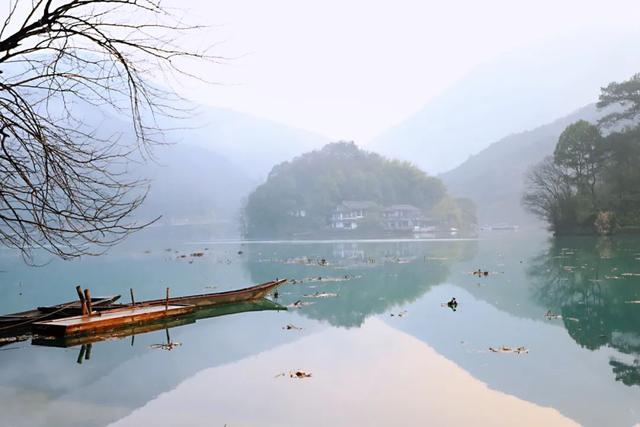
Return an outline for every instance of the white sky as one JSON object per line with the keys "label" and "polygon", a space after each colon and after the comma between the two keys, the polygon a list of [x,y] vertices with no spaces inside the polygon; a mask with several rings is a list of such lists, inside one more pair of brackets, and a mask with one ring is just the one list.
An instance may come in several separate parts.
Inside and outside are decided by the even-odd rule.
{"label": "white sky", "polygon": [[164,0],[164,4],[186,12],[185,19],[213,26],[198,42],[223,42],[214,52],[222,55],[238,57],[226,65],[208,65],[205,75],[223,85],[199,87],[191,92],[192,99],[211,105],[229,108],[320,133],[332,139],[352,139],[362,143],[412,114],[475,67],[511,50],[541,41],[587,31],[592,28],[634,27],[640,22],[640,0],[543,0],[529,1],[507,0],[390,1],[340,0],[305,1],[301,0]]}

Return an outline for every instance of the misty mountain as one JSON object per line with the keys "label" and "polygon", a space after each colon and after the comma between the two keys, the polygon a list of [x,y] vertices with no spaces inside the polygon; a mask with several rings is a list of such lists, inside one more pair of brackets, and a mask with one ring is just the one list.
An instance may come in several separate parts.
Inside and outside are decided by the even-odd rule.
{"label": "misty mountain", "polygon": [[460,166],[440,176],[452,195],[471,199],[476,205],[479,225],[505,222],[513,224],[527,224],[536,223],[536,219],[525,211],[520,203],[524,187],[524,178],[527,171],[546,156],[551,155],[563,130],[570,124],[581,119],[594,122],[601,116],[594,105],[589,105],[567,116],[532,130],[508,136],[494,143],[476,155],[472,156]]}
{"label": "misty mountain", "polygon": [[162,215],[159,223],[164,224],[237,222],[243,199],[255,185],[254,181],[241,172],[236,165],[223,156],[210,150],[194,145],[185,143],[156,147],[154,151],[154,159],[143,164],[136,172],[136,176],[149,180],[151,186],[146,200],[136,212],[136,218],[152,219]]}
{"label": "misty mountain", "polygon": [[507,135],[543,125],[596,99],[600,88],[612,81],[625,79],[640,70],[640,47],[629,34],[606,35],[596,34],[589,37],[568,38],[552,43],[548,42],[510,53],[481,67],[428,104],[414,115],[372,141],[367,147],[384,155],[411,161],[432,174],[442,173],[459,165],[471,155],[479,152],[493,142]]}
{"label": "misty mountain", "polygon": [[177,124],[183,129],[170,132],[169,137],[172,141],[193,144],[207,148],[225,157],[236,164],[241,172],[255,180],[264,180],[273,166],[308,151],[321,147],[329,141],[323,136],[265,119],[226,109],[206,106],[201,106],[193,117]]}
{"label": "misty mountain", "polygon": [[[132,177],[149,181],[150,190],[144,203],[135,213],[134,218],[141,220],[150,220],[162,216],[159,224],[212,223],[237,223],[243,200],[274,165],[324,143],[324,139],[320,136],[266,120],[225,109],[196,106],[197,114],[184,118],[158,117],[157,123],[165,132],[162,139],[167,145],[153,146],[151,159],[134,156],[139,163],[128,165]],[[125,142],[133,140],[131,124],[121,117],[99,107],[83,109],[83,120],[87,126],[97,128],[100,135],[106,138],[115,135]]]}

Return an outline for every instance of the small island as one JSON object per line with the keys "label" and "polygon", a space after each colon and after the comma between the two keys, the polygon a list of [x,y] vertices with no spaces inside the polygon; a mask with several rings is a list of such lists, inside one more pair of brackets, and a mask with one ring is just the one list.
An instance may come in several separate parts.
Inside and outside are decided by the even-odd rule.
{"label": "small island", "polygon": [[265,182],[250,195],[244,213],[244,235],[249,238],[388,237],[386,236],[431,237],[446,235],[470,234],[476,229],[475,206],[470,200],[451,197],[440,180],[427,174],[410,163],[388,159],[378,154],[362,150],[352,142],[337,142],[275,166]]}

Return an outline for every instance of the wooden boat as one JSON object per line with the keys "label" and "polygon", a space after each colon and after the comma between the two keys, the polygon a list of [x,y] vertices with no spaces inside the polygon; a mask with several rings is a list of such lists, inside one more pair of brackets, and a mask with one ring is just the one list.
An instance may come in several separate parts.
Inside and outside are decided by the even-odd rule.
{"label": "wooden boat", "polygon": [[[280,279],[241,289],[229,291],[178,297],[169,297],[168,304],[174,304],[193,305],[199,307],[206,307],[221,304],[227,304],[260,299],[264,298],[267,294],[278,286],[286,282],[286,279]],[[167,303],[167,299],[149,300],[134,304],[137,306],[144,305],[163,305]]]}
{"label": "wooden boat", "polygon": [[[70,302],[49,306],[39,307],[35,309],[6,315],[0,315],[0,336],[15,335],[29,331],[33,322],[41,320],[53,319],[81,314],[82,310],[80,301],[75,300]],[[91,303],[94,310],[99,311],[110,308],[120,297],[119,295],[104,297],[91,297]]]}
{"label": "wooden boat", "polygon": [[[91,316],[82,316],[82,305],[80,301],[76,301],[49,307],[39,307],[38,309],[4,316],[0,316],[0,332],[5,331],[11,335],[25,334],[31,331],[58,335],[88,333],[130,324],[136,324],[171,317],[169,313],[164,313],[156,308],[171,306],[175,309],[172,313],[181,315],[197,309],[225,304],[236,303],[261,299],[278,286],[286,282],[286,278],[267,282],[254,286],[236,290],[213,293],[175,297],[124,304],[113,303],[120,297],[98,298],[91,298],[93,311],[98,312]],[[180,307],[189,307],[190,310],[176,310]]]}

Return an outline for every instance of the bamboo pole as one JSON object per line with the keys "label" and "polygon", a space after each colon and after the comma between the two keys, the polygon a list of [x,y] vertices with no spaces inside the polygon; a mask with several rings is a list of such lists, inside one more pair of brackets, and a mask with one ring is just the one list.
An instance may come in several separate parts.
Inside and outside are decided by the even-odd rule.
{"label": "bamboo pole", "polygon": [[89,316],[93,315],[92,314],[92,309],[91,300],[90,291],[88,288],[84,290],[85,302],[86,308]]}
{"label": "bamboo pole", "polygon": [[134,305],[135,307],[135,303],[134,292],[132,288],[130,288],[131,303],[133,307]]}
{"label": "bamboo pole", "polygon": [[169,299],[169,292],[170,288],[168,286],[166,289],[166,294],[165,307],[165,311],[169,310],[168,309]]}
{"label": "bamboo pole", "polygon": [[80,285],[77,285],[76,288],[77,293],[80,301],[82,313],[83,317],[87,315],[87,307],[85,299],[85,296]]}

